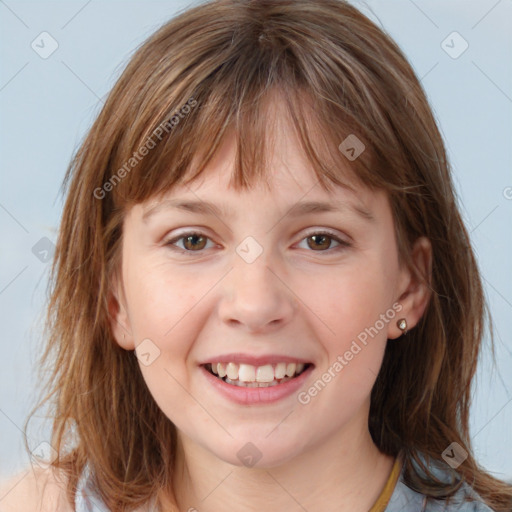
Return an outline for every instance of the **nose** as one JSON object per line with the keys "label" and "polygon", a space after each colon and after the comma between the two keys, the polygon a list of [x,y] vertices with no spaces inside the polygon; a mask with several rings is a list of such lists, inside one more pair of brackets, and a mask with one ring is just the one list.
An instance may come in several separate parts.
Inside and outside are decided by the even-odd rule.
{"label": "nose", "polygon": [[297,300],[283,277],[277,272],[271,269],[270,262],[265,252],[253,262],[248,263],[235,254],[233,268],[223,281],[223,293],[219,308],[220,319],[232,327],[237,326],[250,333],[262,333],[281,328],[291,320],[297,308]]}

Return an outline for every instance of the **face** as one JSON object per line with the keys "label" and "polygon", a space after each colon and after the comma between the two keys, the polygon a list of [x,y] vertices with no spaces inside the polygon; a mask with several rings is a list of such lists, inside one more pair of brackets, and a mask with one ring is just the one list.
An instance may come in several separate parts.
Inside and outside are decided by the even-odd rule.
{"label": "face", "polygon": [[[227,139],[205,173],[192,186],[176,188],[164,197],[134,206],[124,218],[121,279],[116,289],[117,306],[113,327],[118,343],[128,350],[135,348],[142,374],[157,404],[183,436],[217,458],[241,466],[244,455],[262,455],[255,465],[268,467],[288,461],[352,425],[366,430],[370,393],[380,368],[387,339],[400,336],[396,321],[411,312],[410,297],[405,292],[410,274],[399,266],[392,215],[386,195],[357,185],[355,192],[340,187],[329,193],[322,189],[287,128],[278,131],[278,155],[272,159],[272,188],[261,186],[239,193],[229,187],[235,147],[233,139]],[[329,204],[331,211],[312,210],[303,205],[313,202]],[[221,211],[210,212],[204,204],[211,203]]]}

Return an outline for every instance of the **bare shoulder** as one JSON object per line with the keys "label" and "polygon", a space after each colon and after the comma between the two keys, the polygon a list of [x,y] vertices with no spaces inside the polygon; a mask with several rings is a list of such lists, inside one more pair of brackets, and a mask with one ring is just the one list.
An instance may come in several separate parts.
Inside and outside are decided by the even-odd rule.
{"label": "bare shoulder", "polygon": [[73,508],[66,499],[66,480],[62,473],[52,468],[34,468],[30,467],[22,472],[4,481],[0,481],[0,510],[3,512],[24,512],[28,511],[41,512],[72,512]]}

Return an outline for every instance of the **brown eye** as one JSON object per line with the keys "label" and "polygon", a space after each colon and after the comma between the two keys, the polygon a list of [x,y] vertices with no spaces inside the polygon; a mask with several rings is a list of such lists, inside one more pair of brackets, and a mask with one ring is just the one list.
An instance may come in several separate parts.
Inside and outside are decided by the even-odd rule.
{"label": "brown eye", "polygon": [[191,250],[191,251],[203,249],[205,247],[207,238],[200,235],[193,234],[181,238],[184,240],[183,244],[186,250]]}
{"label": "brown eye", "polygon": [[211,242],[207,236],[204,236],[200,233],[193,232],[189,232],[176,237],[165,242],[165,245],[176,251],[183,253],[202,252],[206,247],[209,241],[211,245]]}
{"label": "brown eye", "polygon": [[[332,241],[332,237],[326,234],[315,234],[307,238],[308,242],[308,247],[314,250],[319,250],[329,249]],[[309,241],[312,240],[312,243]]]}
{"label": "brown eye", "polygon": [[335,234],[328,231],[321,231],[317,232],[313,232],[301,240],[301,245],[305,244],[300,248],[315,252],[322,252],[328,254],[336,253],[352,246],[351,242],[341,238]]}
{"label": "brown eye", "polygon": [[[190,232],[183,234],[165,242],[165,245],[176,251],[190,255],[195,252],[202,253],[204,249],[212,248],[208,246],[208,242],[212,243],[210,239],[198,232]],[[323,252],[330,253],[350,247],[350,243],[329,232],[317,232],[302,239],[302,243],[307,242],[307,248],[311,249],[315,252]],[[332,247],[333,241],[336,245]]]}

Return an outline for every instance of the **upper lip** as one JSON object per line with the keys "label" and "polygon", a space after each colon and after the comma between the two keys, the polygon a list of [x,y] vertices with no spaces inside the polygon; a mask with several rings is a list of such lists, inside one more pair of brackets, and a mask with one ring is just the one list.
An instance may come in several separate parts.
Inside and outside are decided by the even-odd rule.
{"label": "upper lip", "polygon": [[227,363],[232,362],[238,364],[247,364],[255,366],[262,366],[268,364],[276,364],[281,362],[292,363],[305,363],[303,364],[311,363],[311,361],[306,359],[296,357],[292,357],[284,355],[273,354],[258,356],[240,353],[233,353],[229,354],[224,354],[216,356],[213,356],[199,363],[201,366],[210,363]]}

